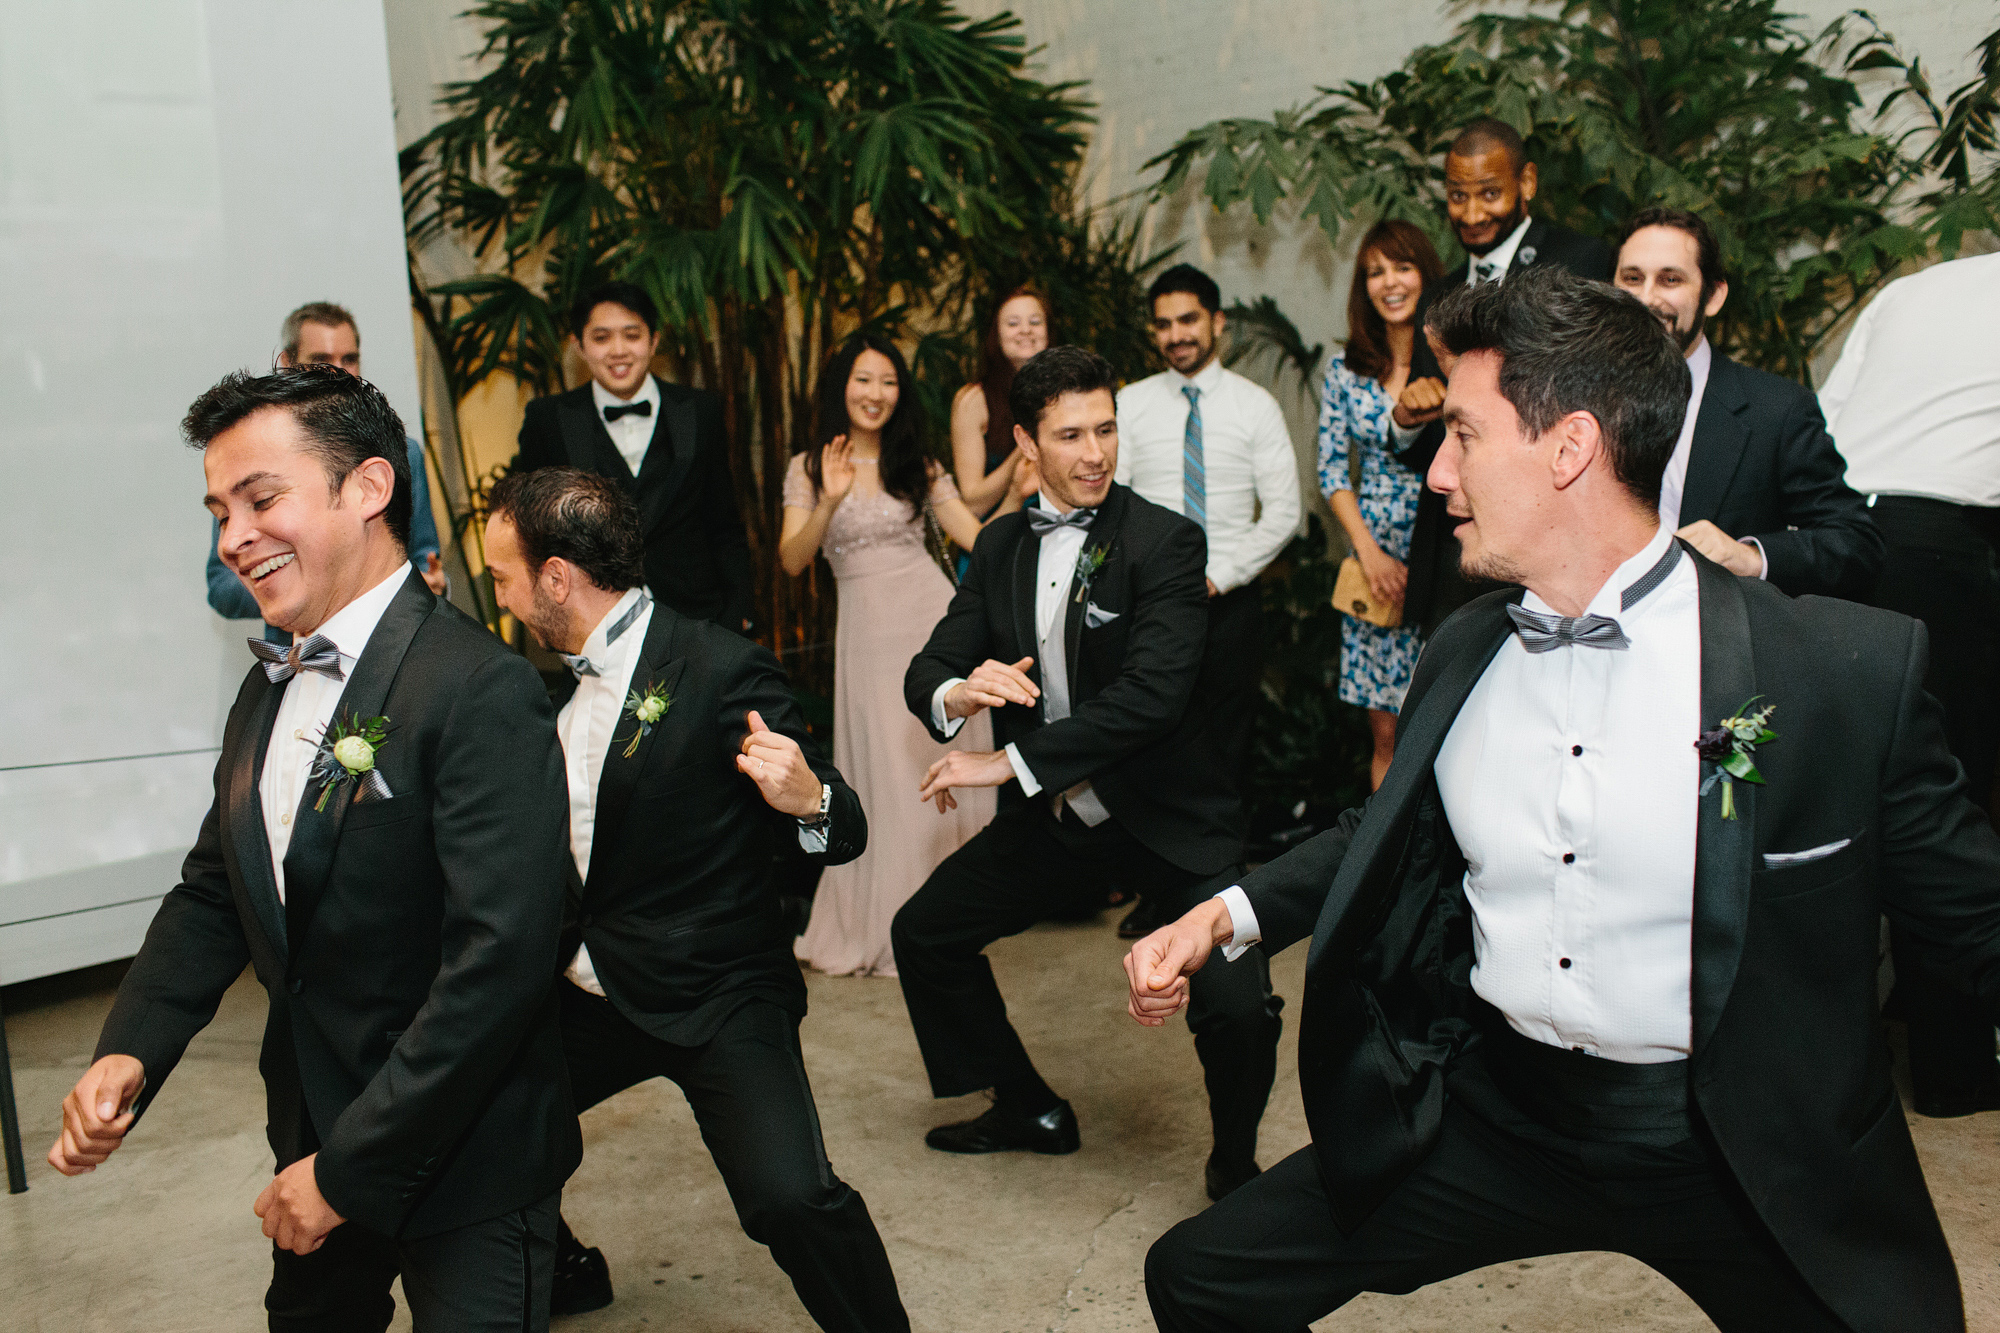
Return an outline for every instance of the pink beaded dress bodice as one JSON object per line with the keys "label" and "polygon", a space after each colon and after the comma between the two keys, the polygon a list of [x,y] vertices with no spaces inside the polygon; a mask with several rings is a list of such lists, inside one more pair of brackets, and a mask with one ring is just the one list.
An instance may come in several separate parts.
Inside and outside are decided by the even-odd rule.
{"label": "pink beaded dress bodice", "polygon": [[[916,560],[929,560],[921,512],[907,502],[871,487],[865,493],[859,480],[830,518],[821,548],[838,579],[883,572]],[[783,504],[809,510],[817,504],[818,492],[805,470],[805,456],[797,453],[790,461],[783,489]],[[950,474],[940,469],[930,488],[930,500],[934,506],[959,495]],[[872,474],[874,464],[866,462],[860,466]]]}

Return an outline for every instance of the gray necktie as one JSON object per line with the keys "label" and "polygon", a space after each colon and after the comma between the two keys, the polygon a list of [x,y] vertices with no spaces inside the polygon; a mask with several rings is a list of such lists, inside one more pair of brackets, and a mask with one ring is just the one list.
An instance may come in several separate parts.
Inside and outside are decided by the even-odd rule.
{"label": "gray necktie", "polygon": [[333,641],[323,634],[314,634],[306,640],[281,648],[260,638],[252,638],[247,641],[254,655],[260,659],[271,683],[283,683],[300,671],[318,672],[337,680],[344,680],[344,671],[340,664],[340,653]]}
{"label": "gray necktie", "polygon": [[1206,529],[1205,464],[1202,421],[1199,403],[1200,389],[1192,385],[1183,385],[1182,391],[1189,401],[1189,411],[1184,430],[1184,515]]}
{"label": "gray necktie", "polygon": [[1490,281],[1498,275],[1499,267],[1496,261],[1480,260],[1475,263],[1475,282],[1484,283]]}

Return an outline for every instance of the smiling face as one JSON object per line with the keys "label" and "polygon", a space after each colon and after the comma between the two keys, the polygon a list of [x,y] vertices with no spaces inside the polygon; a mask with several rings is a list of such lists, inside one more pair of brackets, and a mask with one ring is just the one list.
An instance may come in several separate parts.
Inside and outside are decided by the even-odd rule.
{"label": "smiling face", "polygon": [[1017,423],[1016,440],[1026,458],[1037,468],[1042,494],[1064,510],[1095,507],[1104,501],[1112,483],[1117,459],[1118,441],[1114,395],[1106,388],[1085,393],[1064,393],[1042,410],[1033,437]]}
{"label": "smiling face", "polygon": [[1685,354],[1692,351],[1702,336],[1706,320],[1718,314],[1727,298],[1727,282],[1720,282],[1704,296],[1698,243],[1694,237],[1677,227],[1655,225],[1639,228],[1620,247],[1613,283],[1634,295],[1662,322]]}
{"label": "smiling face", "polygon": [[1527,204],[1536,195],[1537,171],[1532,163],[1523,164],[1517,173],[1510,155],[1504,147],[1495,146],[1469,155],[1448,154],[1446,160],[1446,210],[1462,246],[1472,255],[1483,256],[1507,238],[1526,215]]}
{"label": "smiling face", "polygon": [[594,307],[581,335],[573,340],[594,381],[619,399],[630,399],[641,390],[660,341],[660,335],[649,330],[642,316],[615,302],[605,301]]}
{"label": "smiling face", "polygon": [[856,358],[848,376],[844,400],[851,436],[877,438],[894,413],[901,392],[895,369],[888,357],[872,349],[863,349]]}
{"label": "smiling face", "polygon": [[267,406],[215,436],[204,451],[203,463],[208,491],[203,502],[220,523],[218,551],[222,561],[248,585],[267,624],[301,635],[309,634],[380,579],[383,541],[394,542],[381,518],[393,494],[394,470],[386,458],[363,461],[337,488],[330,487],[327,472],[289,410]]}
{"label": "smiling face", "polygon": [[1214,354],[1218,339],[1226,323],[1220,311],[1211,313],[1205,310],[1196,296],[1187,292],[1167,292],[1153,301],[1152,326],[1157,345],[1169,365],[1180,374],[1191,378],[1204,368]]}
{"label": "smiling face", "polygon": [[1500,354],[1486,349],[1460,357],[1451,372],[1444,409],[1446,436],[1426,479],[1430,489],[1444,495],[1461,547],[1460,568],[1468,577],[1523,583],[1525,570],[1551,538],[1555,518],[1551,511],[1554,444],[1546,437],[1527,437],[1515,408],[1499,391]]}
{"label": "smiling face", "polygon": [[1378,251],[1371,250],[1363,261],[1367,297],[1376,312],[1389,326],[1406,325],[1415,318],[1418,302],[1423,290],[1423,277],[1420,269],[1410,261],[1388,258]]}
{"label": "smiling face", "polygon": [[1017,295],[1003,304],[997,315],[997,331],[1000,350],[1016,369],[1050,345],[1046,315],[1039,298],[1028,295]]}

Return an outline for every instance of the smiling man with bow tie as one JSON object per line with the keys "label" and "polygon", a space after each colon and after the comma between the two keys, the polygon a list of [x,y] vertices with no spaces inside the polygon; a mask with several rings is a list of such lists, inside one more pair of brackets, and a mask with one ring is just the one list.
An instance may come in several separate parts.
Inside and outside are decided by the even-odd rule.
{"label": "smiling man with bow tie", "polygon": [[1658,486],[1685,414],[1690,374],[1661,324],[1631,296],[1551,268],[1451,294],[1428,327],[1452,355],[1444,441],[1428,483],[1447,498],[1467,573],[1525,586],[1476,599],[1441,628],[1418,665],[1386,782],[1367,806],[1135,946],[1127,960],[1133,1016],[1154,1025],[1178,1009],[1211,957],[1311,940],[1299,1063],[1312,1144],[1153,1246],[1146,1281],[1161,1329],[1296,1332],[1366,1290],[1399,1293],[1484,1265],[1555,1252],[1617,1250],[1647,1262],[1687,1292],[1721,1329],[1955,1333],[1965,1327],[1956,1276],[1903,1119],[1875,1011],[1879,921],[1884,912],[1922,941],[1935,964],[2000,1015],[2000,839],[1970,803],[1923,682],[1927,638],[1918,621],[1837,600],[1788,597],[1705,560],[1659,525]]}

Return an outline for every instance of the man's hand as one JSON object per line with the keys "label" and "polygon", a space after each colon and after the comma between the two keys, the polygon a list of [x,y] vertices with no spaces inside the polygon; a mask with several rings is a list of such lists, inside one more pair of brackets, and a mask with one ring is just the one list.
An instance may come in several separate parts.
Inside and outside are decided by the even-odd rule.
{"label": "man's hand", "polygon": [[63,1128],[47,1157],[50,1164],[61,1173],[72,1176],[94,1171],[121,1143],[136,1117],[130,1108],[146,1086],[142,1063],[128,1055],[112,1054],[95,1061],[63,1101]]}
{"label": "man's hand", "polygon": [[294,1163],[278,1174],[260,1194],[254,1205],[254,1213],[263,1220],[262,1233],[284,1249],[304,1256],[320,1248],[328,1234],[346,1221],[333,1210],[320,1192],[314,1171],[317,1153]]}
{"label": "man's hand", "polygon": [[1759,577],[1763,567],[1762,553],[1755,545],[1734,539],[1708,520],[1701,520],[1680,528],[1676,535],[1688,541],[1698,552],[1740,576]]}
{"label": "man's hand", "polygon": [[768,728],[757,711],[751,709],[746,718],[749,729],[736,762],[738,769],[755,782],[763,799],[773,808],[797,818],[808,819],[817,817],[822,797],[822,783],[806,761],[798,744],[790,738]]}
{"label": "man's hand", "polygon": [[1128,1011],[1142,1025],[1158,1027],[1180,1011],[1188,1001],[1188,978],[1206,964],[1213,949],[1233,938],[1233,923],[1226,905],[1218,898],[1208,899],[1177,920],[1136,942],[1124,960],[1129,990]]}
{"label": "man's hand", "polygon": [[1396,424],[1407,429],[1433,421],[1439,417],[1445,399],[1446,387],[1445,382],[1434,377],[1426,377],[1409,382],[1400,395],[1392,416]]}
{"label": "man's hand", "polygon": [[439,553],[433,552],[427,555],[425,564],[421,571],[421,576],[429,589],[434,595],[444,596],[447,590],[448,582]]}
{"label": "man's hand", "polygon": [[957,807],[951,792],[954,787],[996,787],[1015,777],[1011,760],[1004,749],[990,752],[951,750],[930,766],[919,793],[920,800],[934,802],[940,814]]}
{"label": "man's hand", "polygon": [[1206,580],[1207,594],[1211,598],[1221,595],[1221,591],[1211,578]]}
{"label": "man's hand", "polygon": [[1024,673],[1034,662],[1033,657],[1025,657],[1010,666],[990,659],[977,666],[966,679],[946,693],[943,703],[947,718],[968,718],[989,707],[999,707],[1008,704],[1032,705],[1039,696],[1040,690]]}

